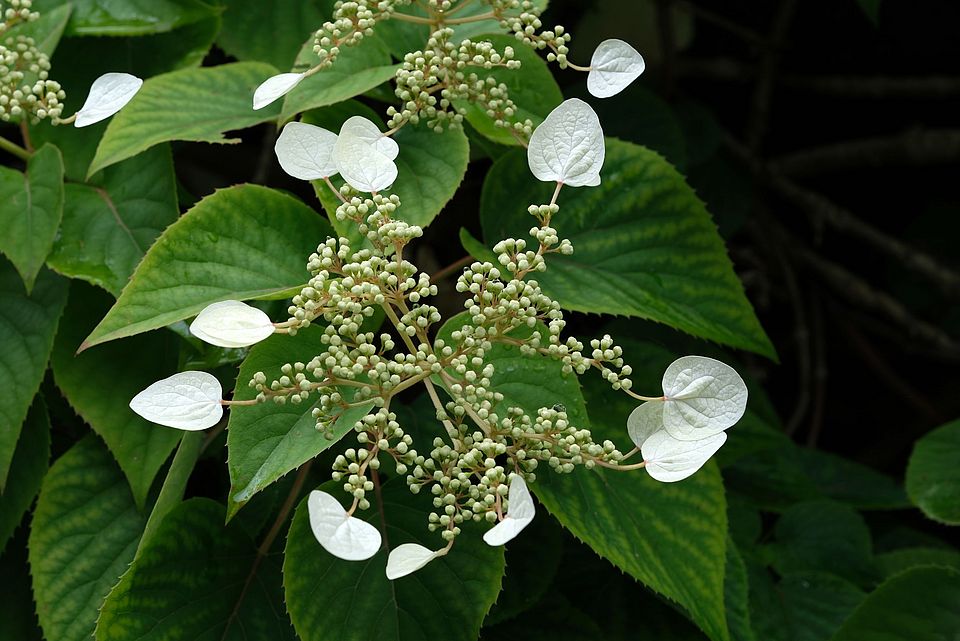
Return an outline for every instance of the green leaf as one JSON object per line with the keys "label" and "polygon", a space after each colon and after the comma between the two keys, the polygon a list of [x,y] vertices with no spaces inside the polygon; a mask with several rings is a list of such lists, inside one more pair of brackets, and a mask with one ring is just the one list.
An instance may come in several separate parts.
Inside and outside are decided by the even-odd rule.
{"label": "green leaf", "polygon": [[[232,407],[228,425],[228,461],[231,483],[228,517],[232,516],[258,492],[339,441],[372,407],[373,402],[345,411],[332,427],[334,440],[327,440],[317,428],[312,412],[316,403],[287,404],[281,405],[269,402],[251,406]],[[285,363],[308,362],[326,349],[319,339],[324,329],[317,324],[301,331],[295,336],[275,335],[254,346],[241,366],[236,385],[235,398],[240,401],[255,398],[257,392],[247,384],[256,372],[263,371],[271,378],[280,376],[279,368]],[[352,396],[349,390],[341,389],[347,399]]]}
{"label": "green leaf", "polygon": [[231,0],[223,14],[223,25],[217,41],[219,46],[228,54],[240,60],[252,60],[266,62],[281,70],[289,69],[293,64],[302,45],[325,20],[315,3],[298,0],[282,0],[270,2],[259,0]]}
{"label": "green leaf", "polygon": [[847,618],[865,598],[866,594],[859,588],[846,580],[826,573],[815,572],[789,573],[778,583],[777,592],[783,605],[785,624],[790,641],[823,641],[832,637]]}
{"label": "green leaf", "polygon": [[[279,558],[276,554],[259,555],[253,542],[238,526],[224,527],[224,506],[207,499],[195,498],[184,502],[168,513],[161,523],[153,539],[143,550],[104,602],[97,624],[96,641],[182,641],[186,639],[233,641],[256,639],[283,641],[296,638],[284,612],[281,594]],[[319,611],[326,605],[317,603]]]}
{"label": "green leaf", "polygon": [[829,501],[810,501],[796,504],[783,514],[775,526],[774,567],[781,575],[807,570],[829,572],[859,584],[869,584],[876,576],[872,552],[872,543],[870,531],[860,515],[848,507]]}
{"label": "green leaf", "polygon": [[315,212],[298,200],[278,191],[254,185],[240,185],[218,191],[202,200],[167,229],[150,249],[114,306],[81,346],[85,349],[97,344],[159,328],[195,315],[211,303],[228,299],[266,298],[304,285],[309,278],[305,265],[307,257],[316,249],[317,244],[332,234],[329,225]]}
{"label": "green leaf", "polygon": [[[724,610],[724,574],[727,527],[723,485],[715,464],[709,464],[691,478],[679,483],[658,483],[641,470],[628,472],[597,469],[591,472],[583,469],[564,475],[544,469],[531,488],[548,510],[573,534],[626,573],[682,606],[694,622],[713,640],[729,640]],[[562,376],[560,363],[544,358],[523,357],[515,348],[496,343],[486,359],[496,367],[491,385],[505,396],[499,407],[518,406],[531,413],[542,407],[563,403],[573,425],[590,426],[595,442],[609,439],[622,445],[629,443],[624,423],[635,403],[623,394],[616,394],[597,378],[586,377],[583,396],[575,376]],[[634,357],[657,374],[674,358],[666,352],[648,347]],[[449,320],[440,333],[451,331],[465,322],[464,314]]]}
{"label": "green leaf", "polygon": [[175,456],[168,471],[160,492],[147,520],[137,551],[137,557],[155,535],[166,515],[182,502],[187,483],[197,461],[203,450],[206,434],[202,432],[184,432]]}
{"label": "green leaf", "polygon": [[[284,97],[280,122],[286,122],[299,113],[307,110],[334,104],[361,94],[392,78],[400,65],[393,65],[388,48],[377,38],[365,38],[359,45],[344,47],[333,65],[305,79]],[[302,71],[315,66],[319,61],[313,50],[312,36],[303,45],[296,59],[295,70]]]}
{"label": "green leaf", "polygon": [[857,0],[858,3],[863,11],[874,25],[877,26],[879,22],[879,17],[881,4],[881,0]]}
{"label": "green leaf", "polygon": [[34,606],[26,551],[26,528],[23,528],[13,541],[9,549],[0,556],[0,631],[0,639],[12,641],[43,641],[43,636],[38,624]]}
{"label": "green leaf", "polygon": [[[394,137],[399,147],[399,153],[395,161],[398,168],[398,177],[388,193],[397,195],[402,203],[395,218],[424,228],[431,223],[457,191],[465,175],[469,159],[469,146],[465,134],[458,129],[437,133],[422,124],[405,126]],[[362,240],[353,222],[342,223],[336,220],[334,213],[341,202],[323,181],[313,181],[316,192],[338,233],[351,240],[353,246],[359,247]]]}
{"label": "green leaf", "polygon": [[943,567],[948,567],[960,570],[960,551],[949,548],[919,547],[911,547],[890,551],[876,556],[876,563],[883,577],[887,578],[916,566],[933,565]]}
{"label": "green leaf", "polygon": [[5,33],[4,37],[17,36],[33,37],[37,49],[49,56],[53,55],[62,36],[71,14],[72,6],[69,2],[54,9],[44,12],[36,21],[21,23]]}
{"label": "green leaf", "polygon": [[31,295],[26,295],[22,282],[11,264],[0,257],[0,371],[12,373],[4,385],[4,393],[0,395],[0,491],[5,491],[5,483],[19,435],[30,406],[43,378],[59,321],[67,298],[68,281],[46,270],[41,271]]}
{"label": "green leaf", "polygon": [[909,507],[909,501],[901,484],[889,477],[867,466],[828,452],[798,447],[799,462],[814,485],[823,497],[847,504],[859,510],[894,510]]}
{"label": "green leaf", "polygon": [[[642,147],[608,138],[602,184],[595,188],[566,188],[559,196],[560,211],[552,221],[562,238],[569,238],[575,247],[573,256],[550,255],[547,271],[537,276],[545,292],[573,311],[627,315],[654,320],[699,337],[775,357],[775,351],[755,315],[707,210],[679,173],[659,155]],[[489,245],[507,237],[526,238],[533,220],[526,212],[530,204],[547,203],[555,186],[538,182],[528,171],[525,155],[519,151],[502,156],[487,175],[481,200],[481,219],[485,240]]]}
{"label": "green leaf", "polygon": [[71,183],[66,186],[66,205],[60,234],[47,261],[51,268],[69,277],[82,279],[99,286],[118,296],[148,249],[164,229],[176,220],[179,214],[176,195],[176,182],[169,145],[160,145],[107,169],[88,185]]}
{"label": "green leaf", "polygon": [[925,567],[912,569],[889,579],[872,592],[843,625],[832,641],[952,641],[960,635],[960,610],[957,606],[960,601],[960,572],[944,568]]}
{"label": "green leaf", "polygon": [[[507,86],[509,96],[516,106],[515,121],[530,119],[536,128],[553,109],[563,101],[563,96],[546,63],[537,52],[521,43],[513,36],[502,34],[482,35],[483,40],[491,41],[500,52],[507,46],[513,47],[516,59],[522,63],[518,70],[467,68],[481,78],[495,77],[498,82]],[[471,103],[463,103],[466,110],[466,119],[479,133],[500,144],[516,146],[520,143],[505,129],[495,125],[495,121],[481,108]],[[524,175],[530,174],[525,170]]]}
{"label": "green leaf", "polygon": [[170,332],[146,334],[98,346],[77,355],[77,350],[84,338],[109,308],[113,299],[108,295],[88,285],[76,283],[72,289],[65,316],[71,320],[60,328],[51,357],[51,365],[56,383],[71,406],[106,443],[129,482],[138,508],[143,508],[154,478],[181,437],[180,431],[150,423],[129,409],[130,399],[149,385],[177,371],[178,338]]}
{"label": "green leaf", "polygon": [[749,607],[749,584],[745,564],[732,538],[728,538],[726,546],[726,559],[724,589],[724,597],[727,619],[731,641],[757,641],[752,626]]}
{"label": "green leaf", "polygon": [[63,212],[64,195],[62,158],[58,149],[51,145],[43,145],[28,161],[26,175],[5,167],[0,167],[0,224],[5,232],[0,237],[0,249],[13,263],[22,277],[29,293],[40,270],[53,245]]}
{"label": "green leaf", "polygon": [[33,519],[29,543],[29,556],[38,616],[46,638],[61,641],[85,641],[92,636],[101,602],[132,560],[144,523],[144,517],[138,512],[124,477],[99,439],[90,435],[75,445],[54,464],[44,481]]}
{"label": "green leaf", "polygon": [[252,95],[258,85],[277,71],[269,65],[256,62],[241,62],[214,67],[177,70],[148,79],[134,98],[108,125],[89,169],[88,175],[133,156],[159,143],[176,140],[216,143],[237,143],[238,139],[224,137],[225,132],[242,129],[276,118],[279,108],[275,105],[256,111],[252,107]]}
{"label": "green leaf", "polygon": [[[503,548],[487,546],[481,539],[481,528],[468,522],[448,555],[437,558],[416,573],[392,582],[384,576],[388,550],[382,549],[370,560],[359,562],[342,561],[323,550],[310,529],[308,512],[305,499],[298,507],[288,533],[284,564],[284,586],[287,605],[295,628],[303,641],[420,641],[426,639],[443,639],[447,641],[474,641],[478,636],[483,618],[497,598],[504,569]],[[444,545],[439,536],[427,531],[425,514],[431,505],[431,499],[423,495],[413,496],[400,479],[383,484],[381,509],[386,527],[384,534],[385,549],[414,541],[435,550]],[[376,501],[373,508],[358,515],[365,520],[380,525],[381,517]],[[330,492],[339,492],[339,487],[329,487]]]}
{"label": "green leaf", "polygon": [[939,522],[951,525],[960,525],[960,466],[956,465],[960,457],[960,419],[935,429],[917,441],[910,457],[906,475],[906,487],[911,501],[930,518]]}
{"label": "green leaf", "polygon": [[[214,3],[208,4],[200,0],[70,0],[75,8],[68,25],[68,35],[99,36],[120,36],[145,35],[169,31],[177,27],[204,19],[216,14],[219,10]],[[53,7],[66,4],[66,0],[35,0],[33,9],[42,12],[48,11]]]}
{"label": "green leaf", "polygon": [[26,513],[40,489],[41,483],[48,469],[50,453],[50,420],[42,396],[37,395],[29,411],[14,452],[5,489],[0,495],[0,552],[3,552],[5,546]]}

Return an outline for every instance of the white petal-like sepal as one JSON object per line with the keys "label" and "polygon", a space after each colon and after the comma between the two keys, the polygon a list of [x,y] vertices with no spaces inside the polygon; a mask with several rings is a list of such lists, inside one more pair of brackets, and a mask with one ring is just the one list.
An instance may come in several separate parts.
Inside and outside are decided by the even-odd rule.
{"label": "white petal-like sepal", "polygon": [[146,420],[165,426],[188,431],[196,431],[206,429],[218,423],[223,414],[221,385],[217,379],[209,373],[197,371],[185,371],[152,384],[133,398],[129,404],[131,409]]}
{"label": "white petal-like sepal", "polygon": [[[393,184],[398,174],[398,169],[393,160],[396,156],[396,143],[382,135],[373,123],[361,116],[354,116],[347,120],[341,128],[334,149],[334,158],[338,171],[343,179],[355,189],[362,192],[379,192]],[[377,133],[375,137],[371,132],[370,124]]]}
{"label": "white petal-like sepal", "polygon": [[399,546],[391,551],[388,557],[386,568],[386,575],[388,579],[393,580],[406,576],[420,569],[437,557],[445,553],[445,549],[434,551],[416,543],[407,543]]}
{"label": "white petal-like sepal", "polygon": [[236,348],[249,346],[261,341],[273,334],[275,329],[269,317],[259,309],[248,305],[240,301],[230,300],[211,304],[202,310],[190,326],[191,333],[198,338],[213,345],[229,348]]}
{"label": "white petal-like sepal", "polygon": [[664,429],[650,436],[641,446],[641,453],[646,463],[645,468],[652,478],[662,482],[673,482],[685,479],[701,468],[704,464],[723,444],[727,437],[724,431],[700,440],[693,441],[675,439]]}
{"label": "white petal-like sepal", "polygon": [[76,114],[75,127],[83,127],[94,124],[112,116],[119,111],[136,95],[143,83],[142,79],[127,73],[106,73],[98,78],[92,83],[87,97],[82,107]]}
{"label": "white petal-like sepal", "polygon": [[672,363],[665,371],[662,382],[664,394],[667,398],[663,410],[663,421],[665,429],[675,438],[681,440],[698,440],[723,431],[736,423],[744,415],[748,394],[747,387],[738,373],[728,365],[711,358],[699,356],[685,356]]}
{"label": "white petal-like sepal", "polygon": [[603,165],[605,154],[603,133],[597,114],[586,102],[574,98],[565,101],[551,112],[531,136],[527,152],[529,168],[537,179],[547,182],[560,182],[570,186],[595,186],[600,184],[599,173]]}
{"label": "white petal-like sepal", "polygon": [[282,73],[271,77],[259,85],[255,91],[253,98],[253,109],[258,110],[267,106],[285,95],[300,83],[304,77],[304,73]]}
{"label": "white petal-like sepal", "polygon": [[642,447],[645,441],[655,433],[663,429],[663,411],[664,403],[660,401],[648,401],[634,409],[627,419],[628,434],[633,443],[638,447]]}
{"label": "white petal-like sepal", "polygon": [[377,553],[381,545],[381,535],[378,529],[365,521],[349,515],[336,498],[329,494],[315,489],[308,497],[308,506],[310,525],[315,537],[322,547],[334,556],[346,560],[356,561],[369,559]]}
{"label": "white petal-like sepal", "polygon": [[315,180],[329,177],[337,174],[337,168],[333,158],[333,153],[337,138],[337,134],[316,126],[299,122],[289,122],[283,129],[275,144],[275,152],[279,162],[284,171],[291,176],[303,180]]}
{"label": "white petal-like sepal", "polygon": [[632,46],[622,40],[616,39],[608,39],[600,44],[593,54],[587,80],[587,88],[591,95],[600,98],[606,98],[616,95],[628,86],[643,73],[645,66],[644,59]]}
{"label": "white petal-like sepal", "polygon": [[531,523],[535,515],[535,504],[522,476],[514,475],[510,482],[508,494],[508,510],[503,520],[498,523],[483,535],[483,539],[488,545],[495,546],[503,545],[514,538],[526,527]]}

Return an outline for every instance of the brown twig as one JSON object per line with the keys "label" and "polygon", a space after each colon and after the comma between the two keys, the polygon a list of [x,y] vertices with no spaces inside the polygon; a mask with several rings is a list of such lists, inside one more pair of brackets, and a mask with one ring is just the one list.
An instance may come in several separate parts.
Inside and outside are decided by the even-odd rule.
{"label": "brown twig", "polygon": [[431,275],[431,282],[437,283],[462,269],[473,262],[474,258],[468,255],[441,269]]}

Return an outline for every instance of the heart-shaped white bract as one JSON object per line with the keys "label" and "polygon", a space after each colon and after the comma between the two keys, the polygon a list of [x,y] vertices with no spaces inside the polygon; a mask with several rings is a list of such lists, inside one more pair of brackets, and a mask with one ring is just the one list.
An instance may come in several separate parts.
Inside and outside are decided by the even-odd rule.
{"label": "heart-shaped white bract", "polygon": [[660,401],[650,401],[642,404],[633,410],[627,420],[628,433],[631,440],[637,447],[642,447],[646,440],[655,433],[664,429],[663,422],[663,411],[664,403]]}
{"label": "heart-shaped white bract", "polygon": [[531,523],[535,515],[535,506],[531,495],[521,475],[514,475],[511,479],[508,494],[508,511],[503,519],[483,535],[483,539],[488,545],[495,546],[503,545],[514,538],[526,527]]}
{"label": "heart-shaped white bract", "polygon": [[217,378],[207,372],[193,371],[185,371],[154,383],[135,396],[129,403],[131,409],[146,420],[165,426],[188,431],[204,430],[218,423],[223,416],[222,397],[222,388]]}
{"label": "heart-shaped white bract", "polygon": [[727,436],[724,431],[700,440],[693,441],[675,439],[665,430],[660,430],[646,439],[641,448],[641,453],[646,464],[645,468],[653,479],[663,482],[675,482],[685,479],[701,468],[708,459],[716,453],[726,440]]}
{"label": "heart-shaped white bract", "polygon": [[663,403],[663,425],[674,439],[696,441],[721,432],[735,424],[745,413],[748,393],[746,385],[738,373],[728,365],[711,358],[699,356],[685,356],[673,362],[665,371],[662,382],[663,391],[666,399]]}
{"label": "heart-shaped white bract", "polygon": [[565,101],[551,112],[531,136],[527,152],[529,168],[537,179],[547,182],[558,182],[571,186],[596,186],[600,184],[600,171],[603,165],[605,154],[603,132],[597,115],[589,105],[581,100],[574,98]]}
{"label": "heart-shaped white bract", "polygon": [[608,39],[601,43],[595,51],[592,57],[587,80],[587,87],[590,94],[599,98],[607,98],[616,95],[628,86],[643,73],[645,66],[644,59],[632,46],[622,40],[616,39]]}
{"label": "heart-shaped white bract", "polygon": [[275,144],[275,152],[279,162],[284,171],[291,176],[303,180],[314,180],[326,178],[335,175],[338,171],[333,158],[333,153],[337,138],[337,134],[316,126],[300,122],[289,122],[283,129]]}
{"label": "heart-shaped white bract", "polygon": [[308,506],[310,525],[315,537],[322,547],[335,556],[345,560],[356,561],[369,559],[377,553],[381,545],[381,535],[378,529],[365,521],[349,515],[336,498],[329,494],[315,489],[308,497]]}
{"label": "heart-shaped white bract", "polygon": [[136,95],[143,83],[142,79],[127,73],[106,73],[98,78],[92,83],[87,97],[82,107],[76,114],[75,127],[83,127],[94,124],[112,116],[119,111]]}
{"label": "heart-shaped white bract", "polygon": [[[398,174],[398,169],[391,156],[395,147],[381,142],[385,139],[373,123],[363,117],[355,116],[347,120],[341,128],[334,149],[334,158],[338,171],[343,179],[355,189],[362,192],[379,192],[393,184]],[[377,131],[380,138],[373,138],[369,127],[366,122]]]}
{"label": "heart-shaped white bract", "polygon": [[259,85],[255,91],[253,98],[253,109],[258,110],[267,106],[285,95],[300,83],[304,77],[304,73],[282,73],[271,77]]}
{"label": "heart-shaped white bract", "polygon": [[250,346],[265,339],[274,333],[275,329],[269,317],[261,310],[236,300],[229,300],[211,304],[202,310],[190,326],[191,333],[198,338],[213,345],[228,348],[236,348]]}
{"label": "heart-shaped white bract", "polygon": [[436,558],[445,554],[445,549],[434,551],[416,543],[407,543],[399,546],[391,551],[388,557],[386,568],[386,575],[388,579],[393,580],[406,576],[422,568]]}
{"label": "heart-shaped white bract", "polygon": [[361,116],[353,116],[344,122],[341,128],[341,134],[345,130],[369,144],[373,145],[376,150],[385,155],[391,160],[395,160],[399,153],[399,145],[390,137],[384,135],[376,124],[368,119]]}

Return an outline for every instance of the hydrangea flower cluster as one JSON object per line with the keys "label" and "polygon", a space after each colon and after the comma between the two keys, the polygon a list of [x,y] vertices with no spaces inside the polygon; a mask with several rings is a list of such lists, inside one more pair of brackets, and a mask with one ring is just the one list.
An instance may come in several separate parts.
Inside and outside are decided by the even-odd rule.
{"label": "hydrangea flower cluster", "polygon": [[[656,480],[675,483],[695,473],[724,442],[725,432],[744,414],[748,390],[736,370],[702,355],[681,357],[664,371],[662,389],[652,396],[635,394],[623,351],[609,335],[585,343],[564,333],[566,322],[560,304],[543,291],[535,276],[546,270],[551,254],[572,254],[574,247],[553,224],[563,216],[558,200],[562,187],[598,186],[605,156],[603,132],[595,111],[584,101],[570,99],[558,106],[531,135],[526,155],[534,177],[557,186],[549,203],[530,204],[531,239],[506,238],[495,245],[496,262],[476,261],[464,269],[456,282],[467,313],[451,328],[435,331],[442,318],[429,299],[437,293],[436,285],[408,259],[408,247],[423,231],[397,216],[402,204],[396,195],[385,193],[396,178],[397,144],[368,119],[350,117],[336,133],[297,121],[286,125],[276,143],[277,160],[289,174],[303,180],[324,180],[340,198],[336,219],[355,226],[364,242],[359,246],[345,238],[326,238],[308,259],[309,282],[292,299],[287,320],[272,322],[263,312],[238,301],[220,301],[203,310],[190,327],[194,335],[213,344],[231,347],[251,345],[275,333],[292,335],[314,323],[323,324],[322,350],[308,362],[282,363],[278,378],[258,371],[248,383],[257,393],[252,401],[223,400],[220,385],[211,374],[186,371],[152,385],[132,399],[131,408],[149,420],[181,429],[206,429],[220,421],[224,406],[260,403],[311,403],[317,429],[333,437],[333,428],[349,408],[370,408],[352,427],[356,443],[335,458],[332,475],[352,501],[346,508],[332,495],[315,489],[308,498],[311,528],[321,547],[346,561],[371,558],[381,547],[380,531],[355,515],[368,507],[381,469],[404,479],[411,493],[430,495],[426,528],[438,533],[445,545],[435,550],[409,542],[390,551],[386,572],[390,580],[405,576],[450,551],[464,526],[489,524],[483,538],[489,545],[503,545],[519,534],[535,517],[535,505],[527,486],[544,466],[556,474],[600,467],[618,471],[644,469]],[[512,404],[497,387],[492,352],[505,344],[529,358],[556,360],[568,377],[596,370],[611,387],[643,403],[624,421],[634,448],[624,453],[610,440],[599,442],[559,404],[533,410]],[[421,384],[434,407],[439,432],[428,443],[413,439],[390,408],[397,394]],[[385,315],[387,331],[364,331],[364,321],[380,311]],[[331,180],[339,174],[345,183],[339,188]]]}

